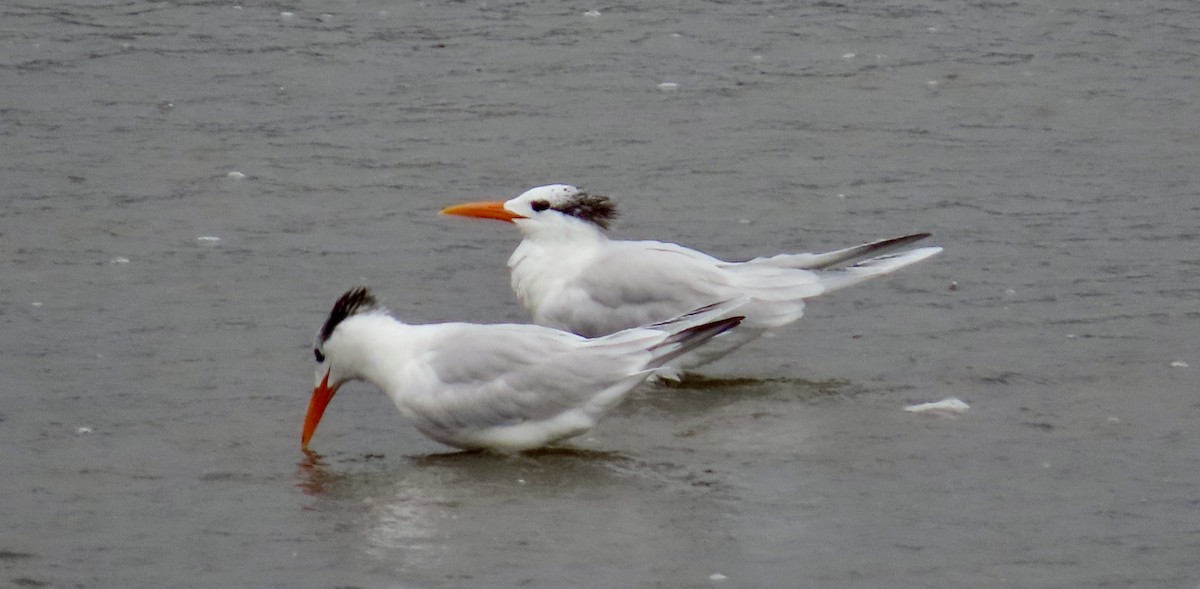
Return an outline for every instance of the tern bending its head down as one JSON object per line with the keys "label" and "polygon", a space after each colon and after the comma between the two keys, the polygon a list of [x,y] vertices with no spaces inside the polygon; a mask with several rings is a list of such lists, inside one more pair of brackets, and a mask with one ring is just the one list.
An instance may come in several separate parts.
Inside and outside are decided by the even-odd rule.
{"label": "tern bending its head down", "polygon": [[685,369],[713,361],[769,330],[790,323],[802,317],[805,300],[891,272],[941,252],[941,247],[927,247],[892,253],[930,235],[926,232],[868,243],[826,253],[785,254],[730,263],[683,246],[668,242],[612,240],[604,232],[617,213],[612,200],[568,185],[557,184],[534,188],[508,201],[466,203],[443,209],[444,214],[501,220],[516,224],[525,237],[508,261],[513,289],[536,323],[590,337],[601,336],[644,323],[659,321],[705,304],[742,297],[750,301],[738,311],[747,317],[739,328],[670,363],[673,368]]}
{"label": "tern bending its head down", "polygon": [[607,411],[663,364],[738,324],[743,318],[726,316],[745,301],[729,301],[701,308],[667,321],[633,328],[595,339],[535,325],[447,323],[411,326],[395,319],[365,287],[346,291],[337,301],[317,336],[313,352],[317,363],[315,383],[302,434],[302,446],[306,449],[331,398],[345,382],[362,379],[382,389],[418,430],[433,439],[456,448],[519,451],[538,447],[586,432]]}

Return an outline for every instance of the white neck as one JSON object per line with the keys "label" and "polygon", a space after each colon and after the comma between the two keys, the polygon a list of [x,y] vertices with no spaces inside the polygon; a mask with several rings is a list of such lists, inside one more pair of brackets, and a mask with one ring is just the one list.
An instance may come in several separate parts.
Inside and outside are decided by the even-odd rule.
{"label": "white neck", "polygon": [[561,286],[578,277],[600,253],[609,239],[602,229],[589,222],[567,217],[546,220],[540,219],[536,222],[516,222],[525,236],[508,261],[511,272],[512,288],[521,302],[531,313],[536,323],[562,328],[539,312],[548,301],[545,297],[552,296],[562,291]]}
{"label": "white neck", "polygon": [[412,327],[382,313],[368,313],[350,317],[343,321],[325,345],[331,356],[335,356],[339,364],[338,371],[342,376],[367,381],[392,396],[398,389],[399,377],[404,368],[403,359],[414,357],[412,352],[414,345],[411,335]]}

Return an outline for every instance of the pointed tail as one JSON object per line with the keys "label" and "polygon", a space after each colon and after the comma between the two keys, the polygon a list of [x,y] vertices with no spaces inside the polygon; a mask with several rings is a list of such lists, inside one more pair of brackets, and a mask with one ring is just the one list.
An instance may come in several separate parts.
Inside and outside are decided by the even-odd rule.
{"label": "pointed tail", "polygon": [[735,316],[691,327],[675,333],[648,350],[654,355],[647,368],[658,368],[664,366],[672,360],[707,342],[714,337],[735,327],[745,319],[741,316]]}
{"label": "pointed tail", "polygon": [[820,282],[825,288],[825,292],[829,292],[843,288],[883,275],[924,260],[942,251],[942,247],[926,247],[907,251],[879,256],[862,261],[847,267],[818,272]]}
{"label": "pointed tail", "polygon": [[814,270],[822,270],[844,265],[873,256],[879,256],[924,239],[932,234],[923,232],[899,237],[881,240],[824,253],[783,254],[751,260],[750,263],[759,263],[779,267]]}
{"label": "pointed tail", "polygon": [[[615,344],[628,338],[644,341],[647,333],[657,333],[656,338],[663,339],[644,348],[652,354],[646,368],[659,368],[681,355],[705,343],[714,337],[739,325],[744,320],[743,316],[729,316],[733,311],[749,302],[749,298],[742,297],[708,305],[668,320],[622,331],[605,337],[597,341],[610,341]],[[663,333],[667,334],[666,338],[661,338]]]}

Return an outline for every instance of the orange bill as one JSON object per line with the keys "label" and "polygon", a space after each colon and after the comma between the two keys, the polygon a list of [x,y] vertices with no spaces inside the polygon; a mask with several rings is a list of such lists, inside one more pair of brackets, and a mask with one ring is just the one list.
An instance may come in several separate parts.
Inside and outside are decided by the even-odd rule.
{"label": "orange bill", "polygon": [[501,220],[511,222],[515,219],[524,218],[523,216],[511,212],[504,208],[504,202],[484,202],[466,203],[452,206],[446,208],[441,211],[442,214]]}
{"label": "orange bill", "polygon": [[302,437],[302,449],[307,450],[309,442],[317,427],[329,402],[337,391],[337,387],[330,387],[328,383],[329,377],[328,371],[319,386],[314,389],[306,415]]}

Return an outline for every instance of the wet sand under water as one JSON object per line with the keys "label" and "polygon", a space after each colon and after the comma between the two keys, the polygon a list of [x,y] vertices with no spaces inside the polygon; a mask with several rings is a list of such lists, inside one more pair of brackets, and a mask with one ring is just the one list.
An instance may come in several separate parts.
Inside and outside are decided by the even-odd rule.
{"label": "wet sand under water", "polygon": [[[875,3],[638,5],[588,7],[459,3],[260,6],[197,2],[56,6],[20,1],[0,7],[0,317],[7,337],[0,338],[0,585],[33,587],[232,586],[349,587],[1195,587],[1200,585],[1200,448],[1197,326],[1200,273],[1196,81],[1200,10],[1193,2],[977,3],[947,7],[900,0]],[[674,240],[732,260],[788,251],[822,251],[922,230],[947,251],[899,274],[814,300],[800,323],[750,345],[679,386],[648,385],[570,447],[511,457],[451,452],[412,430],[379,392],[352,383],[335,398],[307,456],[298,442],[311,384],[311,339],[335,297],[351,285],[370,284],[408,321],[526,321],[508,288],[504,262],[518,240],[512,227],[437,216],[448,203],[508,197],[547,182],[572,182],[619,201],[617,236]],[[912,414],[903,407],[953,396],[971,405],[955,417]]]}

